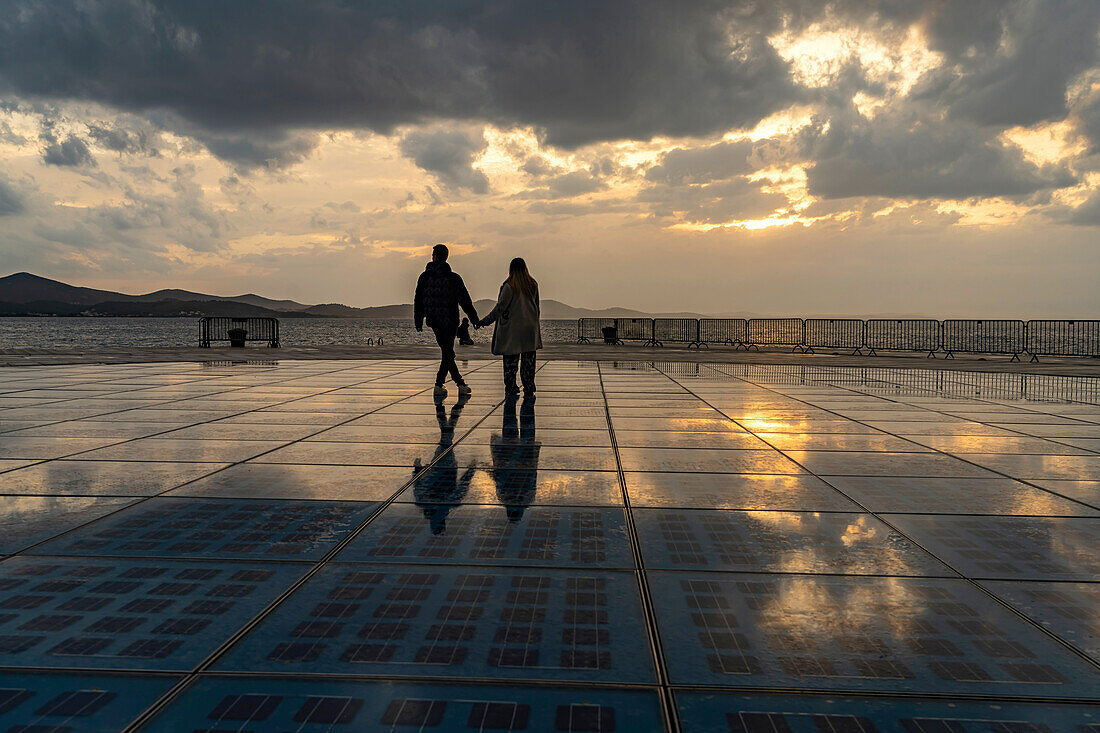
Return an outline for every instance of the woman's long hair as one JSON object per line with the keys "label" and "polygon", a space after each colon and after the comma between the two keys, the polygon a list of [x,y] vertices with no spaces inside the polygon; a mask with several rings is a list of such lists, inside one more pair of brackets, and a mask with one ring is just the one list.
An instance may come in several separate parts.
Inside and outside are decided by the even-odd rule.
{"label": "woman's long hair", "polygon": [[530,298],[537,298],[538,286],[536,281],[531,277],[526,264],[522,258],[515,258],[510,262],[509,272],[509,276],[506,281],[514,291]]}

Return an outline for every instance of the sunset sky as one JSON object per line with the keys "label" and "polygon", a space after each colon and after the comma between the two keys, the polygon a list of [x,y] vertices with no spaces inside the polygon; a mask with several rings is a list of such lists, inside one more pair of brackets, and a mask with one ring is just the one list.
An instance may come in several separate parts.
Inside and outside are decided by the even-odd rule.
{"label": "sunset sky", "polygon": [[364,306],[406,302],[432,243],[446,241],[475,298],[494,296],[511,257],[526,257],[545,297],[580,306],[794,315],[920,314],[929,316],[1100,317],[1100,3],[1095,0],[815,0],[567,2],[469,2],[6,0],[0,7],[0,276],[22,270],[79,284],[138,293],[166,287]]}

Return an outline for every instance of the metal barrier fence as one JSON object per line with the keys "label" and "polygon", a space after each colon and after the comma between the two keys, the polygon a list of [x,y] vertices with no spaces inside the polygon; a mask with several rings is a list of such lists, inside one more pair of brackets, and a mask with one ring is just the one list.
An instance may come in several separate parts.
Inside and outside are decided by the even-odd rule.
{"label": "metal barrier fence", "polygon": [[617,337],[621,340],[641,340],[644,346],[651,346],[656,345],[654,338],[654,319],[646,318],[617,318],[614,323],[617,330]]}
{"label": "metal barrier fence", "polygon": [[578,321],[578,343],[589,343],[593,340],[603,341],[604,337],[602,329],[605,327],[614,327],[616,319],[612,318],[580,318]]}
{"label": "metal barrier fence", "polygon": [[928,356],[934,358],[934,352],[939,349],[941,337],[941,325],[939,321],[928,319],[871,319],[866,321],[864,340],[864,346],[872,356],[876,355],[876,350],[903,350],[928,352]]}
{"label": "metal barrier fence", "polygon": [[738,348],[745,345],[745,341],[747,334],[747,319],[736,318],[738,319],[699,319],[699,339],[701,344],[706,345],[712,343],[729,345]]}
{"label": "metal barrier fence", "polygon": [[854,354],[861,354],[864,345],[865,331],[865,322],[858,319],[805,319],[804,324],[804,339],[803,344],[807,352],[812,353],[815,347],[822,348],[837,348],[852,349]]}
{"label": "metal barrier fence", "polygon": [[661,346],[664,342],[677,343],[686,343],[688,348],[694,347],[698,348],[703,345],[700,339],[700,323],[699,319],[681,318],[654,318],[653,337],[656,345]]}
{"label": "metal barrier fence", "polygon": [[[202,317],[200,321],[200,346],[208,349],[213,341],[266,341],[271,348],[280,347],[279,330],[279,323],[276,318],[266,317]],[[243,335],[235,332],[243,331]]]}
{"label": "metal barrier fence", "polygon": [[1042,355],[1100,357],[1100,320],[993,320],[955,319],[943,321],[928,319],[808,319],[792,318],[758,319],[582,318],[578,320],[578,344],[605,339],[604,328],[614,329],[614,344],[627,340],[641,340],[645,346],[661,346],[664,342],[687,344],[688,348],[717,344],[759,350],[763,347],[791,347],[793,351],[813,352],[815,348],[852,349],[853,354],[877,355],[877,351],[923,351],[933,358],[942,350],[945,358],[952,358],[955,353],[1011,354],[1013,361],[1018,361],[1021,354],[1030,354],[1034,362]]}
{"label": "metal barrier fence", "polygon": [[1100,320],[1031,320],[1026,323],[1026,342],[1025,351],[1031,355],[1031,361],[1038,361],[1038,355],[1063,356],[1083,356],[1100,357]]}
{"label": "metal barrier fence", "polygon": [[940,348],[946,352],[945,358],[953,358],[954,352],[967,353],[1012,354],[1012,361],[1019,361],[1019,356],[1025,349],[1025,322],[1018,320],[944,320],[942,328],[942,337]]}
{"label": "metal barrier fence", "polygon": [[805,351],[803,320],[799,318],[770,318],[768,319],[749,319],[747,325],[746,350],[753,349],[759,351],[761,346],[791,346],[793,351]]}

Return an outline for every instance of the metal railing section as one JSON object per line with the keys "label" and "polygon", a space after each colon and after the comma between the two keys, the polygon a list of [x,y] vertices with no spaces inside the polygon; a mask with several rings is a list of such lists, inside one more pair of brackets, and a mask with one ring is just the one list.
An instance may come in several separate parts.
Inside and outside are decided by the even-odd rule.
{"label": "metal railing section", "polygon": [[244,341],[266,341],[270,347],[275,348],[280,347],[279,328],[278,319],[270,317],[202,317],[200,321],[200,346],[208,349],[213,341],[232,341],[231,331],[241,329],[245,331]]}
{"label": "metal railing section", "polygon": [[813,353],[816,348],[851,349],[851,353],[876,356],[878,351],[921,351],[934,359],[938,351],[951,359],[955,353],[1009,354],[1015,362],[1024,354],[1030,354],[1033,362],[1040,356],[1068,356],[1100,358],[1100,320],[1054,320],[952,319],[941,321],[930,319],[833,319],[769,318],[750,319],[630,318],[578,318],[577,343],[589,343],[595,339],[617,344],[627,340],[641,341],[645,347],[667,344],[686,344],[688,348],[720,344],[759,351],[763,347],[790,347],[792,351]]}

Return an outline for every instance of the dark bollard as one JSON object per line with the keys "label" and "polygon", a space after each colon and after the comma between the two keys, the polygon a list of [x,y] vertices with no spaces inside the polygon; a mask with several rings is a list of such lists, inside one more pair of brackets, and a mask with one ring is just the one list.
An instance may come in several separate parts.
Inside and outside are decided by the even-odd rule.
{"label": "dark bollard", "polygon": [[242,348],[245,346],[245,342],[247,335],[247,330],[240,328],[235,328],[228,331],[231,347]]}

